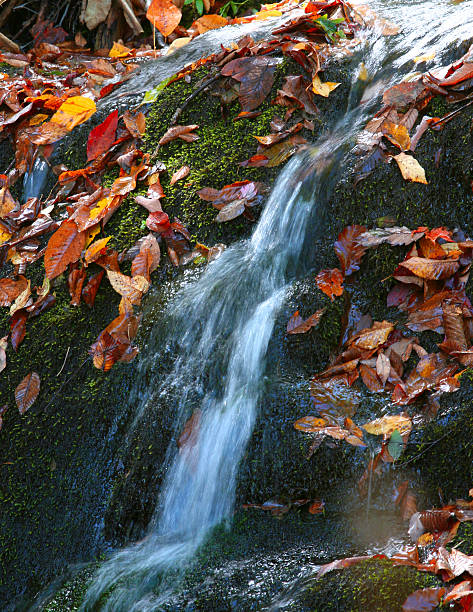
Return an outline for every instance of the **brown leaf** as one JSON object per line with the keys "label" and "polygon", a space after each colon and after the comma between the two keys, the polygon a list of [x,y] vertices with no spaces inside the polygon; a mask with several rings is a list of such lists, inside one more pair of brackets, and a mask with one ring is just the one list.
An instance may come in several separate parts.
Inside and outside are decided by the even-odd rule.
{"label": "brown leaf", "polygon": [[70,305],[74,306],[78,306],[80,303],[82,288],[86,275],[86,271],[84,267],[79,269],[75,269],[71,271],[68,277],[68,286],[71,299]]}
{"label": "brown leaf", "polygon": [[186,166],[183,166],[177,171],[173,174],[171,178],[170,185],[173,185],[178,181],[188,176],[190,170],[189,166],[184,165]]}
{"label": "brown leaf", "polygon": [[304,109],[307,114],[315,116],[320,114],[314,100],[314,96],[311,90],[310,82],[302,76],[287,76],[282,88],[278,90],[275,103],[292,108]]}
{"label": "brown leaf", "polygon": [[349,343],[361,349],[368,350],[376,349],[377,348],[386,342],[389,336],[394,329],[393,323],[387,321],[379,322],[375,321],[371,328],[367,328],[362,330],[349,339]]}
{"label": "brown leaf", "polygon": [[241,83],[239,93],[239,99],[243,111],[251,111],[257,108],[264,100],[270,92],[274,82],[274,76],[278,60],[267,56],[254,56],[234,59],[224,66],[221,73],[224,76],[230,76]]}
{"label": "brown leaf", "polygon": [[122,356],[126,350],[128,345],[123,343],[106,331],[102,331],[96,342],[90,347],[89,352],[93,358],[93,363],[96,368],[105,371],[109,371],[113,366]]}
{"label": "brown leaf", "polygon": [[66,220],[61,225],[57,231],[52,235],[48,243],[44,257],[44,262],[47,278],[52,279],[64,272],[70,263],[74,263],[78,260],[85,245],[86,234],[82,232],[79,233],[76,224],[70,220]]}
{"label": "brown leaf", "polygon": [[347,276],[359,269],[360,262],[366,250],[366,249],[357,242],[359,236],[366,232],[366,227],[355,225],[345,227],[343,231],[339,234],[338,238],[334,245],[334,249],[341,265],[342,275]]}
{"label": "brown leaf", "polygon": [[320,320],[326,309],[324,308],[319,310],[305,320],[301,318],[297,310],[288,322],[287,327],[287,334],[298,334],[305,333],[313,327],[317,326]]}
{"label": "brown leaf", "polygon": [[403,82],[388,89],[383,95],[383,100],[384,104],[399,110],[402,110],[414,103],[417,99],[423,95],[426,89],[421,80],[410,82]]}
{"label": "brown leaf", "polygon": [[341,272],[338,268],[328,270],[321,270],[317,275],[315,280],[318,287],[325,294],[333,301],[335,296],[339,296],[343,294],[343,276]]}
{"label": "brown leaf", "polygon": [[97,292],[104,274],[104,270],[102,270],[91,276],[85,287],[83,288],[82,293],[82,299],[89,307],[93,306]]}
{"label": "brown leaf", "polygon": [[273,145],[268,148],[264,149],[264,151],[253,156],[250,159],[240,163],[239,165],[243,167],[276,167],[283,163],[299,150],[307,141],[300,136],[296,135],[286,140]]}
{"label": "brown leaf", "polygon": [[131,267],[131,273],[132,277],[141,276],[145,278],[150,283],[150,271],[153,261],[153,257],[149,249],[143,247],[133,260]]}
{"label": "brown leaf", "polygon": [[440,547],[438,553],[435,569],[436,573],[444,569],[447,574],[447,581],[454,577],[459,576],[465,572],[473,576],[473,557],[467,555],[454,548],[449,551],[444,547]]}
{"label": "brown leaf", "polygon": [[391,363],[388,357],[381,351],[378,355],[376,363],[376,372],[381,381],[383,388],[386,383],[389,377],[391,368]]}
{"label": "brown leaf", "polygon": [[418,277],[430,280],[436,280],[448,278],[457,272],[459,268],[459,264],[457,261],[447,260],[432,260],[419,257],[412,257],[402,262],[402,266],[410,271]]}
{"label": "brown leaf", "polygon": [[202,411],[197,408],[186,422],[182,432],[178,438],[177,445],[180,453],[192,451],[198,440],[199,430],[202,413]]}
{"label": "brown leaf", "polygon": [[378,376],[375,369],[365,364],[361,364],[359,369],[361,377],[364,383],[369,390],[375,392],[379,392],[383,391],[384,387],[383,383]]}
{"label": "brown leaf", "polygon": [[409,595],[402,606],[402,612],[427,612],[436,609],[442,598],[445,595],[446,591],[445,587],[431,587],[417,590]]}
{"label": "brown leaf", "polygon": [[0,307],[9,307],[14,300],[22,293],[24,292],[28,285],[27,279],[23,276],[19,276],[17,280],[12,279],[8,278],[0,278]]}
{"label": "brown leaf", "polygon": [[159,145],[163,145],[168,143],[178,138],[190,142],[197,140],[200,137],[192,132],[200,127],[197,125],[191,125],[185,126],[177,125],[168,129],[159,141]]}
{"label": "brown leaf", "polygon": [[367,231],[357,237],[357,243],[364,247],[374,247],[385,242],[394,246],[401,245],[407,245],[417,240],[421,236],[418,234],[413,234],[412,230],[406,227],[392,227],[388,228],[378,228]]}
{"label": "brown leaf", "polygon": [[87,249],[84,255],[84,261],[87,265],[93,262],[97,259],[102,255],[106,254],[106,246],[112,237],[113,236],[109,236],[98,240],[92,243]]}
{"label": "brown leaf", "polygon": [[236,218],[245,212],[245,199],[239,199],[228,203],[222,208],[217,216],[216,215],[215,221],[221,223],[226,222],[232,220]]}
{"label": "brown leaf", "polygon": [[20,382],[15,391],[15,398],[20,414],[23,415],[34,403],[40,391],[40,376],[35,372],[31,372]]}
{"label": "brown leaf", "polygon": [[8,336],[4,336],[6,337],[0,338],[0,372],[1,372],[5,369],[7,361],[6,358],[6,352]]}
{"label": "brown leaf", "polygon": [[123,119],[126,127],[132,136],[136,138],[140,138],[144,135],[146,128],[146,120],[145,116],[142,112],[138,112],[136,115],[132,115],[128,109],[123,115]]}

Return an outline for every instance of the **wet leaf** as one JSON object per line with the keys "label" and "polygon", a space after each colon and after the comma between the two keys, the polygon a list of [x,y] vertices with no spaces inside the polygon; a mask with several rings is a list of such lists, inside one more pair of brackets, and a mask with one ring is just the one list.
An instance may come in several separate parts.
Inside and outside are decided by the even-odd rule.
{"label": "wet leaf", "polygon": [[278,90],[275,102],[290,109],[295,108],[303,109],[308,115],[316,116],[320,114],[319,110],[316,105],[314,100],[314,96],[311,90],[310,82],[302,76],[289,76],[286,77],[282,88]]}
{"label": "wet leaf", "polygon": [[321,270],[316,277],[316,283],[319,289],[333,301],[335,296],[339,296],[343,294],[343,276],[341,272],[338,268],[328,270]]}
{"label": "wet leaf", "polygon": [[319,514],[324,512],[325,503],[321,500],[314,500],[309,506],[308,510],[310,514]]}
{"label": "wet leaf", "polygon": [[193,26],[196,26],[199,34],[205,33],[205,32],[213,29],[217,29],[228,25],[228,20],[220,15],[214,14],[210,14],[208,15],[204,15],[193,22]]}
{"label": "wet leaf", "polygon": [[283,163],[299,150],[302,145],[306,144],[307,141],[300,136],[293,136],[286,140],[273,145],[267,148],[262,152],[253,156],[248,160],[240,163],[239,165],[245,167],[276,167]]}
{"label": "wet leaf", "polygon": [[77,226],[74,221],[66,220],[61,225],[57,231],[52,235],[48,243],[44,257],[44,263],[47,277],[52,280],[65,271],[67,267],[70,263],[74,263],[78,260],[85,245],[86,234],[78,231]]}
{"label": "wet leaf", "polygon": [[139,112],[134,115],[128,110],[123,114],[123,119],[126,127],[132,136],[136,138],[140,138],[145,135],[146,127],[146,119],[145,115],[141,112]]}
{"label": "wet leaf", "polygon": [[435,568],[436,572],[443,570],[446,572],[448,580],[454,577],[459,576],[465,572],[473,576],[473,557],[469,556],[454,548],[449,551],[442,546],[439,550]]}
{"label": "wet leaf", "polygon": [[305,333],[313,327],[317,326],[320,320],[326,309],[324,308],[319,310],[305,320],[301,318],[297,310],[288,322],[287,327],[287,334],[298,334]]}
{"label": "wet leaf", "polygon": [[93,262],[97,259],[102,255],[106,253],[106,246],[112,237],[113,236],[109,236],[98,240],[91,244],[87,249],[84,255],[84,261],[87,265]]}
{"label": "wet leaf", "polygon": [[390,436],[397,429],[401,435],[403,435],[410,432],[412,427],[412,421],[408,416],[398,415],[387,415],[360,426],[372,435],[379,435]]}
{"label": "wet leaf", "polygon": [[82,298],[85,303],[91,308],[94,304],[96,295],[102,279],[104,274],[104,270],[101,270],[95,274],[91,276],[85,287],[83,288],[82,293]]}
{"label": "wet leaf", "polygon": [[396,161],[398,165],[402,175],[405,180],[424,184],[428,184],[425,175],[425,171],[416,159],[410,155],[403,152],[393,157]]}
{"label": "wet leaf", "polygon": [[31,295],[31,283],[29,279],[25,288],[22,293],[20,293],[13,303],[10,308],[10,315],[13,316],[15,312],[20,310],[27,306],[30,301]]}
{"label": "wet leaf", "polygon": [[95,113],[96,109],[95,103],[92,99],[82,96],[72,96],[65,101],[51,118],[51,123],[56,123],[70,131],[75,127],[88,119]]}
{"label": "wet leaf", "polygon": [[143,294],[147,292],[149,287],[149,281],[142,276],[129,277],[119,272],[112,270],[107,270],[107,274],[110,282],[115,291],[134,305],[139,305]]}
{"label": "wet leaf", "polygon": [[71,271],[68,277],[68,286],[71,299],[70,305],[74,306],[78,306],[80,303],[81,296],[83,284],[85,280],[86,274],[85,267],[80,269],[75,269]]}
{"label": "wet leaf", "polygon": [[424,279],[433,280],[444,279],[454,275],[459,268],[459,264],[457,261],[449,260],[434,260],[418,257],[412,257],[402,262],[402,266],[412,272],[416,276]]}
{"label": "wet leaf", "polygon": [[419,98],[423,96],[426,88],[420,80],[412,82],[402,82],[388,89],[383,95],[383,101],[385,105],[393,107],[398,110],[402,110],[407,107],[416,102]]}
{"label": "wet leaf", "polygon": [[113,44],[112,48],[109,52],[109,57],[114,58],[123,58],[129,56],[131,53],[131,49],[115,41]]}
{"label": "wet leaf", "polygon": [[118,122],[118,111],[116,110],[111,113],[108,116],[103,122],[92,129],[89,135],[87,143],[87,161],[95,160],[101,154],[109,150],[115,139]]}
{"label": "wet leaf", "polygon": [[15,398],[18,409],[22,416],[34,403],[40,391],[40,376],[35,372],[31,372],[20,382],[15,391]]}
{"label": "wet leaf", "polygon": [[398,429],[395,429],[391,435],[388,445],[388,451],[395,462],[401,455],[403,451],[404,447],[404,442],[400,433]]}
{"label": "wet leaf", "polygon": [[6,337],[0,338],[0,373],[5,369],[7,361],[6,358],[6,352],[8,336],[4,336]]}
{"label": "wet leaf", "polygon": [[24,339],[26,331],[26,321],[28,317],[27,312],[23,309],[16,311],[10,320],[10,339],[13,349],[17,352],[18,347]]}
{"label": "wet leaf", "polygon": [[198,441],[199,431],[202,413],[201,409],[196,409],[185,423],[183,430],[178,439],[177,444],[180,453],[189,452],[193,450]]}
{"label": "wet leaf", "polygon": [[190,170],[189,166],[184,165],[186,166],[183,166],[177,171],[173,174],[171,178],[170,185],[173,185],[178,181],[188,176]]}
{"label": "wet leaf", "polygon": [[312,89],[315,94],[325,97],[328,97],[330,93],[338,87],[342,83],[330,82],[322,82],[318,74],[315,74],[312,79]]}
{"label": "wet leaf", "polygon": [[374,247],[384,243],[390,244],[394,246],[401,245],[408,245],[417,240],[421,236],[414,234],[408,227],[392,227],[388,228],[378,228],[370,230],[358,236],[357,242],[364,247]]}
{"label": "wet leaf", "polygon": [[402,605],[402,612],[427,612],[436,609],[447,590],[443,587],[433,587],[429,588],[420,589],[410,594]]}
{"label": "wet leaf", "polygon": [[245,199],[238,199],[240,200],[235,200],[227,204],[221,209],[219,213],[215,219],[215,221],[221,223],[229,221],[234,219],[244,213],[245,209]]}
{"label": "wet leaf", "polygon": [[257,108],[265,99],[270,92],[274,82],[274,76],[276,68],[279,62],[277,59],[266,56],[241,57],[231,61],[223,67],[221,74],[224,76],[230,76],[241,83],[239,93],[239,99],[243,111],[251,111]]}
{"label": "wet leaf", "polygon": [[102,331],[96,342],[90,347],[89,352],[93,358],[93,363],[95,368],[105,371],[109,371],[113,366],[122,356],[126,350],[128,345],[123,343],[106,331]]}
{"label": "wet leaf", "polygon": [[366,227],[355,225],[345,227],[343,231],[339,234],[338,238],[334,245],[334,249],[340,262],[342,274],[346,277],[359,269],[361,259],[366,251],[364,247],[357,242],[358,237],[366,232]]}
{"label": "wet leaf", "polygon": [[132,277],[141,276],[145,278],[150,283],[150,271],[153,261],[153,257],[150,251],[146,248],[142,248],[140,251],[132,261],[131,272]]}
{"label": "wet leaf", "polygon": [[17,280],[12,279],[8,278],[0,278],[0,307],[9,307],[12,303],[27,287],[28,283],[27,279],[23,276],[19,276]]}
{"label": "wet leaf", "polygon": [[181,10],[169,0],[152,0],[152,1],[148,8],[146,15],[147,19],[166,37],[170,35],[176,28],[179,24],[182,16]]}
{"label": "wet leaf", "polygon": [[178,138],[179,138],[187,142],[192,142],[198,139],[200,137],[192,132],[200,127],[197,125],[191,125],[185,126],[177,125],[168,129],[159,141],[159,144],[162,145],[166,144]]}
{"label": "wet leaf", "polygon": [[386,342],[389,336],[394,329],[394,324],[388,321],[379,322],[375,321],[371,328],[366,328],[357,333],[350,339],[349,343],[361,349],[368,350],[376,349],[377,348]]}

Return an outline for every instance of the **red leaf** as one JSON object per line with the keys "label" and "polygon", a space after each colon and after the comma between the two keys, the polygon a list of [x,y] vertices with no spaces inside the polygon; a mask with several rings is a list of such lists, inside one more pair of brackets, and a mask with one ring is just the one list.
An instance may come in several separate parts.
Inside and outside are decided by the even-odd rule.
{"label": "red leaf", "polygon": [[347,276],[358,270],[361,259],[365,253],[366,249],[359,244],[355,239],[366,231],[366,227],[355,225],[345,227],[343,231],[339,234],[338,239],[335,243],[334,248],[341,265],[342,275]]}
{"label": "red leaf", "polygon": [[91,276],[87,284],[82,291],[82,298],[89,307],[93,306],[97,292],[104,274],[104,270],[102,270],[97,273]]}
{"label": "red leaf", "polygon": [[95,159],[100,155],[110,149],[111,145],[115,141],[115,137],[118,123],[118,111],[114,109],[103,122],[91,130],[87,144],[87,162]]}
{"label": "red leaf", "polygon": [[26,321],[28,316],[24,309],[21,309],[16,311],[13,315],[10,320],[10,326],[11,334],[10,339],[14,350],[16,351],[18,347],[24,339],[26,331]]}

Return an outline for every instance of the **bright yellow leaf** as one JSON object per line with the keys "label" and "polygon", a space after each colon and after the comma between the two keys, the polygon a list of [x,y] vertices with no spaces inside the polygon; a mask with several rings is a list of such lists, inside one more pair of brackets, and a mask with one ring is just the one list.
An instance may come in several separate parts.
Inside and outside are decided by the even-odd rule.
{"label": "bright yellow leaf", "polygon": [[282,15],[282,12],[278,10],[263,10],[261,11],[260,11],[254,15],[254,19],[259,20],[264,20],[273,17],[278,17]]}
{"label": "bright yellow leaf", "polygon": [[87,229],[87,235],[85,244],[85,248],[89,248],[88,247],[99,233],[101,230],[100,224],[99,226],[98,222],[97,225],[92,226],[88,231]]}
{"label": "bright yellow leaf", "polygon": [[43,114],[37,114],[30,119],[29,124],[31,126],[38,125],[49,118],[49,115]]}
{"label": "bright yellow leaf", "polygon": [[413,63],[419,63],[428,61],[434,59],[436,54],[434,52],[431,53],[415,57],[413,61],[415,62]]}
{"label": "bright yellow leaf", "polygon": [[340,85],[340,83],[330,82],[322,82],[317,74],[315,74],[312,80],[312,86],[314,93],[315,93],[324,97],[328,97],[330,93]]}
{"label": "bright yellow leaf", "polygon": [[424,170],[417,160],[413,157],[402,152],[394,157],[400,169],[402,175],[405,180],[424,184],[428,184]]}
{"label": "bright yellow leaf", "polygon": [[69,131],[78,125],[84,122],[94,114],[96,110],[96,105],[94,101],[89,98],[82,96],[72,96],[65,101],[59,108],[57,112],[51,117],[51,122],[56,123],[64,127]]}
{"label": "bright yellow leaf", "polygon": [[113,199],[113,197],[107,197],[98,201],[96,205],[90,211],[89,215],[89,219],[94,219],[99,215],[101,211],[110,205]]}
{"label": "bright yellow leaf", "polygon": [[109,52],[109,57],[116,58],[126,57],[126,56],[130,55],[131,51],[129,48],[116,42],[115,41],[112,48]]}
{"label": "bright yellow leaf", "polygon": [[0,244],[2,244],[6,242],[11,238],[12,234],[0,229]]}

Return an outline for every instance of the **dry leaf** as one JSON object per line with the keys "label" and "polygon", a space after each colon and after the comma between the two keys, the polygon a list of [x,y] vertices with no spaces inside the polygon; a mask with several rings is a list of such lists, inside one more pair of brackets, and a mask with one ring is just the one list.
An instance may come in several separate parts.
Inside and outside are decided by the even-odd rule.
{"label": "dry leaf", "polygon": [[425,175],[425,171],[415,158],[403,152],[393,157],[396,161],[400,169],[402,175],[405,180],[424,184],[428,184]]}

